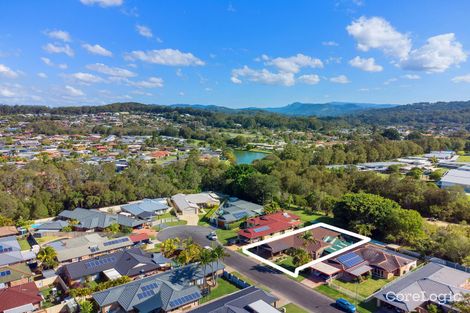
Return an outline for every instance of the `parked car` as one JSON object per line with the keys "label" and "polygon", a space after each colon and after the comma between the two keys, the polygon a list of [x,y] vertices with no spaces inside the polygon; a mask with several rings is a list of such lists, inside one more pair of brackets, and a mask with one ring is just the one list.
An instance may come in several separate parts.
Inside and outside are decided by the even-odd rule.
{"label": "parked car", "polygon": [[227,245],[234,245],[238,243],[238,238],[231,238],[227,240]]}
{"label": "parked car", "polygon": [[351,303],[345,299],[343,298],[338,298],[336,301],[336,303],[337,307],[344,311],[348,313],[355,313],[356,311],[356,307]]}
{"label": "parked car", "polygon": [[214,232],[212,232],[208,234],[207,237],[208,239],[213,241],[217,240],[217,234]]}

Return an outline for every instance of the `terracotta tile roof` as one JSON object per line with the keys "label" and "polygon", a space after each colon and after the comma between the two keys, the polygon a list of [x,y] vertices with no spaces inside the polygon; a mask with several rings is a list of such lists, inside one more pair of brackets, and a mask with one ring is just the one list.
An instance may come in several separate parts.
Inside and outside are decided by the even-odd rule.
{"label": "terracotta tile roof", "polygon": [[0,312],[10,309],[29,304],[37,304],[41,302],[43,297],[39,294],[39,290],[34,282],[31,282],[26,284],[16,286],[0,290]]}
{"label": "terracotta tile roof", "polygon": [[2,226],[4,227],[0,227],[0,237],[2,237],[14,235],[18,234],[18,232],[15,226]]}
{"label": "terracotta tile roof", "polygon": [[150,239],[148,235],[144,233],[136,234],[132,233],[134,234],[129,235],[129,238],[135,243],[142,242],[140,241],[145,241]]}
{"label": "terracotta tile roof", "polygon": [[248,225],[253,225],[252,227],[245,229],[239,231],[238,234],[243,237],[251,239],[262,237],[268,235],[289,229],[300,225],[301,223],[300,218],[296,215],[290,213],[282,212],[278,212],[248,219],[247,222]]}

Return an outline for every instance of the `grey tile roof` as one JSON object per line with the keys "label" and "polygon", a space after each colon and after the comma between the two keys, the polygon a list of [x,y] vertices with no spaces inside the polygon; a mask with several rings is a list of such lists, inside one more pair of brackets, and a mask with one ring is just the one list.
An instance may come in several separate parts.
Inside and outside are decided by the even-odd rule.
{"label": "grey tile roof", "polygon": [[246,309],[247,306],[259,300],[261,300],[267,303],[272,304],[278,300],[277,298],[270,294],[254,286],[251,286],[231,294],[205,305],[188,312],[195,313],[229,313],[238,312],[243,313],[247,313],[252,312]]}
{"label": "grey tile roof", "polygon": [[145,219],[150,217],[156,214],[156,212],[166,211],[169,207],[165,198],[159,198],[157,199],[144,199],[141,201],[134,203],[128,204],[121,206],[122,210],[140,218]]}
{"label": "grey tile roof", "polygon": [[56,230],[60,231],[61,230],[65,227],[69,225],[68,221],[58,220],[57,221],[53,221],[47,222],[42,224],[37,227],[36,228],[37,231],[46,230]]}
{"label": "grey tile roof", "polygon": [[[435,263],[429,263],[423,267],[402,277],[374,294],[375,298],[399,308],[407,312],[413,311],[417,307],[427,301],[431,295],[470,293],[470,290],[462,288],[463,284],[470,278],[470,273],[468,273],[439,264]],[[405,301],[394,300],[386,296],[392,294],[405,296],[409,295]],[[418,299],[413,298],[412,295],[423,295],[423,297],[419,296]]]}
{"label": "grey tile roof", "polygon": [[[223,263],[215,263],[205,266],[205,269],[196,264],[192,264],[147,277],[125,284],[102,291],[97,292],[92,295],[97,304],[101,307],[107,306],[116,303],[120,305],[122,309],[127,312],[133,310],[136,306],[141,305],[141,309],[146,309],[142,312],[149,312],[150,308],[146,305],[150,303],[141,304],[152,298],[152,310],[162,308],[178,295],[199,291],[198,287],[191,285],[193,281],[203,278],[204,274],[209,275],[214,271],[224,269]],[[139,299],[139,294],[143,293],[144,289],[152,283],[156,284],[156,288],[152,288],[153,293],[146,297]]]}
{"label": "grey tile roof", "polygon": [[100,211],[99,210],[91,209],[76,208],[76,209],[72,211],[66,210],[61,212],[58,216],[62,218],[78,220],[80,228],[88,229],[92,229],[99,228],[104,229],[112,224],[116,223],[123,226],[130,227],[135,227],[143,224],[144,221],[118,214],[111,214]]}
{"label": "grey tile roof", "polygon": [[35,259],[36,256],[34,252],[30,251],[22,251],[16,237],[14,236],[4,237],[0,238],[0,247],[6,251],[1,253],[0,254],[0,266],[18,263]]}
{"label": "grey tile roof", "polygon": [[[133,244],[132,240],[126,236],[114,239],[110,239],[106,237],[101,237],[98,233],[93,233],[84,236],[47,244],[48,246],[52,246],[57,252],[57,259],[61,262],[73,259],[96,254],[100,254],[104,252],[123,248],[132,246]],[[123,241],[114,243],[114,240],[122,238]]]}
{"label": "grey tile roof", "polygon": [[68,277],[73,280],[89,275],[94,275],[109,269],[114,269],[123,276],[128,276],[132,277],[140,274],[149,272],[158,269],[158,265],[154,263],[152,259],[149,255],[138,248],[133,248],[125,250],[119,251],[94,258],[65,265],[64,270]]}
{"label": "grey tile roof", "polygon": [[219,210],[219,219],[223,220],[229,223],[237,221],[242,219],[246,217],[248,218],[252,217],[257,216],[263,213],[263,206],[250,202],[243,200],[237,200],[235,201],[231,201],[225,204],[224,207]]}

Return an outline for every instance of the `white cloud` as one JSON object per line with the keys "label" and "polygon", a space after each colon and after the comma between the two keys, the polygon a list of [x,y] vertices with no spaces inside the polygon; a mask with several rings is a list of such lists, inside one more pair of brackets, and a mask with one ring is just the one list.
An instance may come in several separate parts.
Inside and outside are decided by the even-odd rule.
{"label": "white cloud", "polygon": [[245,78],[250,81],[276,85],[291,86],[295,84],[294,74],[286,72],[273,73],[265,69],[259,70],[255,70],[245,66],[242,68],[232,70],[232,74],[231,79],[232,82],[238,84],[242,83],[242,78]]}
{"label": "white cloud", "polygon": [[382,84],[387,85],[388,85],[392,83],[397,81],[399,79],[395,78],[391,78],[387,80]]}
{"label": "white cloud", "polygon": [[41,57],[41,60],[47,65],[53,67],[57,67],[61,69],[66,69],[68,68],[67,64],[54,64],[50,59],[45,57]]}
{"label": "white cloud", "polygon": [[93,45],[89,44],[83,44],[82,47],[92,54],[111,57],[113,55],[112,52],[106,49],[100,45],[98,44]]}
{"label": "white cloud", "polygon": [[67,31],[59,30],[54,30],[50,31],[46,31],[45,34],[51,38],[61,40],[65,42],[69,42],[71,41],[71,37],[69,33]]}
{"label": "white cloud", "polygon": [[117,67],[110,67],[104,64],[100,63],[94,63],[96,64],[91,64],[86,66],[87,69],[111,76],[118,77],[123,77],[125,78],[134,77],[137,75],[133,72],[129,71],[129,70]]}
{"label": "white cloud", "polygon": [[52,43],[48,43],[47,45],[43,46],[43,49],[48,52],[51,53],[63,53],[69,56],[69,57],[73,57],[74,56],[74,52],[72,48],[67,44],[61,46],[61,45],[54,44]]}
{"label": "white cloud", "polygon": [[172,66],[201,66],[206,64],[191,53],[185,53],[178,50],[172,49],[162,49],[160,50],[136,51],[129,52],[125,56],[126,60],[132,60],[130,61],[139,60],[145,62],[156,64]]}
{"label": "white cloud", "polygon": [[265,55],[262,56],[261,59],[264,60],[266,65],[271,65],[277,67],[281,72],[295,73],[299,72],[301,68],[305,67],[318,68],[322,68],[323,64],[321,60],[317,58],[313,58],[302,54],[297,54],[297,55],[285,58],[279,57],[272,59]]}
{"label": "white cloud", "polygon": [[404,60],[408,55],[411,49],[411,40],[407,34],[403,34],[395,30],[395,28],[386,20],[380,17],[373,17],[369,18],[362,16],[346,27],[347,32],[357,40],[357,48],[362,51],[367,51],[372,48],[380,49],[389,55],[397,57]]}
{"label": "white cloud", "polygon": [[0,96],[4,97],[8,97],[8,98],[16,96],[16,94],[14,92],[7,88],[2,86],[0,86]]}
{"label": "white cloud", "polygon": [[456,41],[455,34],[451,33],[430,37],[422,47],[411,51],[407,59],[402,61],[400,65],[403,69],[431,72],[443,72],[453,65],[457,65],[467,60],[467,53],[464,51],[461,42]]}
{"label": "white cloud", "polygon": [[18,73],[14,71],[5,65],[1,64],[0,65],[0,76],[3,76],[9,78],[14,78],[18,77]]}
{"label": "white cloud", "polygon": [[326,41],[322,42],[322,45],[325,46],[339,46],[339,44],[337,42],[333,41]]}
{"label": "white cloud", "polygon": [[101,77],[88,73],[80,72],[79,72],[69,75],[76,80],[87,84],[94,83],[99,83],[104,81]]}
{"label": "white cloud", "polygon": [[349,79],[344,75],[338,75],[340,76],[331,77],[329,80],[334,83],[345,84],[350,83]]}
{"label": "white cloud", "polygon": [[76,97],[83,96],[85,95],[84,92],[79,89],[73,87],[68,85],[65,86],[65,91],[68,95]]}
{"label": "white cloud", "polygon": [[418,75],[414,74],[405,74],[407,75],[403,75],[403,79],[404,78],[411,80],[418,80],[422,78]]}
{"label": "white cloud", "polygon": [[298,79],[298,81],[307,84],[312,85],[316,84],[320,82],[320,79],[318,75],[314,74],[310,74],[308,75],[301,75]]}
{"label": "white cloud", "polygon": [[47,78],[48,77],[47,74],[43,73],[44,72],[39,72],[38,74],[37,72],[37,76],[41,78]]}
{"label": "white cloud", "polygon": [[81,3],[87,5],[98,5],[102,7],[106,7],[119,6],[123,4],[123,0],[80,0]]}
{"label": "white cloud", "polygon": [[350,60],[349,63],[352,67],[355,67],[360,69],[364,71],[373,72],[379,72],[383,70],[382,66],[375,63],[375,59],[373,58],[362,58],[358,56],[356,56],[356,57]]}
{"label": "white cloud", "polygon": [[135,82],[130,82],[129,84],[133,86],[145,88],[159,88],[163,87],[163,79],[158,77],[151,77],[147,79],[147,80]]}
{"label": "white cloud", "polygon": [[470,74],[466,74],[468,75],[457,76],[451,79],[455,83],[470,83]]}
{"label": "white cloud", "polygon": [[233,13],[237,11],[231,2],[230,2],[227,8],[228,13],[229,12],[232,12]]}
{"label": "white cloud", "polygon": [[144,37],[150,38],[154,37],[153,36],[152,30],[148,27],[143,25],[136,25],[136,29],[139,34]]}

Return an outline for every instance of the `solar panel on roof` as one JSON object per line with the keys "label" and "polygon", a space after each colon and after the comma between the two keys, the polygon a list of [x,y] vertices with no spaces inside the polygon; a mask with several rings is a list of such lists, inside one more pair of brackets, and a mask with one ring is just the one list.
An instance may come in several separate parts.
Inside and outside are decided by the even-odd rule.
{"label": "solar panel on roof", "polygon": [[263,226],[261,227],[255,228],[252,230],[256,233],[264,231],[269,230],[269,226]]}
{"label": "solar panel on roof", "polygon": [[336,259],[346,267],[349,268],[359,264],[364,261],[362,257],[357,254],[353,252],[349,252],[351,253],[344,254]]}
{"label": "solar panel on roof", "polygon": [[239,213],[234,213],[233,216],[237,219],[241,219],[247,216],[247,213],[245,212],[237,212]]}
{"label": "solar panel on roof", "polygon": [[199,293],[194,293],[187,295],[174,300],[169,302],[170,307],[173,308],[184,305],[184,304],[195,301],[197,299],[200,297]]}
{"label": "solar panel on roof", "polygon": [[7,270],[0,272],[0,276],[3,277],[7,276],[11,274],[11,271],[10,270]]}

